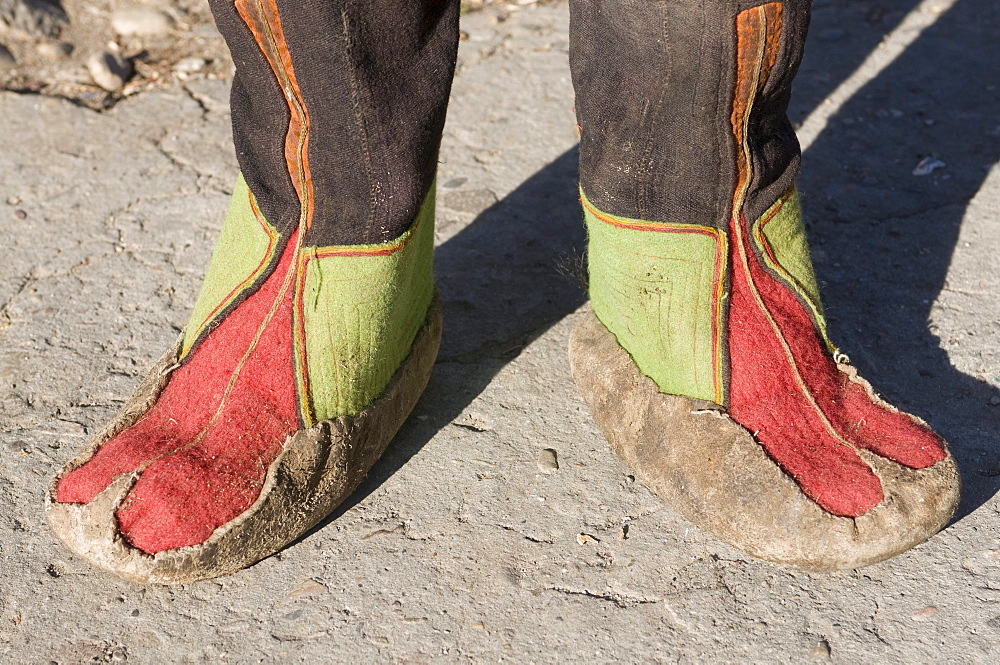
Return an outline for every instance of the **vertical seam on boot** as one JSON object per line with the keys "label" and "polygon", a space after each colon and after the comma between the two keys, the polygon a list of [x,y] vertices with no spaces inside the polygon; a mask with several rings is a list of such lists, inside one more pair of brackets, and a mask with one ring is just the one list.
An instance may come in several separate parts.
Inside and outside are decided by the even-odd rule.
{"label": "vertical seam on boot", "polygon": [[[653,131],[647,134],[642,151],[642,160],[634,179],[636,197],[636,214],[643,219],[652,217],[649,195],[650,188],[656,188],[660,183],[650,182],[650,173],[653,160],[652,155],[654,147],[660,138],[655,131],[657,122],[649,123]],[[667,36],[668,31],[666,18],[664,18],[661,25],[661,33],[667,56],[667,64],[668,70],[661,73],[665,84],[661,87],[659,97],[646,112],[648,117],[655,117],[662,109],[668,93],[672,64],[670,57],[671,43]]]}
{"label": "vertical seam on boot", "polygon": [[358,133],[358,138],[365,163],[364,170],[369,189],[369,206],[368,215],[365,221],[365,236],[369,235],[374,228],[377,202],[376,188],[373,175],[373,163],[370,146],[370,141],[365,123],[360,111],[360,89],[351,63],[352,43],[349,27],[350,22],[346,8],[341,10],[341,18],[345,48],[345,69],[351,93],[352,112]]}

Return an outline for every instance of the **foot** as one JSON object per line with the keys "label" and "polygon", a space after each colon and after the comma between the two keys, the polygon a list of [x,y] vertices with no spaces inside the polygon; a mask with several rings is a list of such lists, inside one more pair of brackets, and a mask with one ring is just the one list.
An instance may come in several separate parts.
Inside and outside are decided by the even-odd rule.
{"label": "foot", "polygon": [[[827,518],[881,518],[893,511],[894,537],[876,547],[864,536],[813,550],[831,553],[820,566],[843,567],[877,560],[928,537],[946,523],[958,502],[958,479],[944,442],[921,421],[886,404],[847,364],[827,339],[796,197],[791,192],[754,223],[732,222],[727,232],[681,224],[655,224],[603,214],[587,202],[592,309],[603,329],[625,354],[624,361],[659,397],[640,391],[633,376],[604,361],[595,370],[596,348],[605,343],[598,329],[580,330],[572,346],[574,373],[604,432],[639,474],[675,503],[688,507],[684,513],[749,552],[772,551],[750,543],[727,525],[781,523],[779,530],[758,540],[820,539],[840,533],[824,525]],[[719,467],[719,459],[732,457],[737,449],[743,468],[777,467],[786,480],[779,483],[762,471],[757,480],[722,482],[732,470]],[[793,555],[771,553],[767,558],[817,567],[802,541]],[[723,417],[711,430],[703,423],[677,424],[710,413]],[[626,398],[639,402],[628,407],[613,404]],[[803,530],[793,525],[797,519],[814,524]],[[783,487],[792,482],[801,501]],[[686,398],[675,406],[666,395]],[[678,459],[675,448],[692,453]],[[663,441],[649,440],[659,432]]]}
{"label": "foot", "polygon": [[[117,425],[55,480],[50,507],[86,508],[105,493],[119,493],[116,483],[126,477],[133,479],[104,517],[125,547],[148,557],[214,544],[234,523],[246,521],[272,493],[283,493],[277,472],[296,438],[308,441],[370,436],[364,426],[345,430],[342,423],[363,413],[377,420],[378,440],[358,443],[358,448],[383,450],[410,408],[423,387],[433,360],[439,328],[426,329],[432,292],[433,199],[429,199],[413,227],[397,241],[372,246],[304,247],[296,231],[284,238],[263,218],[246,185],[241,181],[195,312],[165,381],[138,411],[130,406]],[[312,506],[284,505],[287,521],[272,514],[260,528],[275,535],[259,558],[290,541],[333,508],[325,498],[323,515]],[[365,454],[345,466],[299,470],[312,474],[345,474],[358,483],[378,456]],[[394,397],[387,416],[367,413],[405,383],[404,395]],[[67,537],[84,550],[105,547],[77,534]],[[74,518],[62,519],[57,532],[74,531]],[[233,567],[231,562],[215,562],[197,572]],[[292,513],[311,513],[305,522]]]}
{"label": "foot", "polygon": [[86,463],[63,476],[57,484],[56,500],[61,503],[88,504],[120,475],[136,472],[139,477],[115,514],[122,537],[132,546],[147,554],[204,543],[217,528],[244,512],[259,495],[268,469],[282,450],[285,440],[299,429],[292,347],[292,291],[290,280],[297,237],[291,237],[276,268],[261,286],[217,325],[185,363],[175,371],[154,406],[133,425],[106,442]]}

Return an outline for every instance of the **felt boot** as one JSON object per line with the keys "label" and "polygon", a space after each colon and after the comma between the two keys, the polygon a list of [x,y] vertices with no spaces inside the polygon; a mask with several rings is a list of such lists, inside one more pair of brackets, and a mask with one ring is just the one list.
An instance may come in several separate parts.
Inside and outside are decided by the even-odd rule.
{"label": "felt boot", "polygon": [[116,419],[52,480],[47,499],[47,515],[54,532],[78,555],[128,580],[160,583],[188,582],[232,573],[284,547],[333,511],[361,482],[405,420],[428,381],[441,334],[441,316],[433,285],[434,173],[457,47],[458,0],[429,0],[402,5],[386,0],[211,0],[217,21],[238,66],[232,94],[234,137],[242,173],[191,320],[178,343],[158,363]]}
{"label": "felt boot", "polygon": [[828,339],[793,182],[800,162],[798,145],[786,113],[791,82],[800,59],[808,18],[808,2],[681,1],[664,3],[617,0],[601,3],[572,0],[572,61],[581,136],[581,195],[587,223],[591,311],[583,315],[570,340],[570,358],[575,379],[605,437],[642,480],[689,520],[748,553],[781,564],[813,570],[853,568],[883,560],[921,543],[947,524],[959,502],[959,475],[946,445],[924,422],[883,402]]}

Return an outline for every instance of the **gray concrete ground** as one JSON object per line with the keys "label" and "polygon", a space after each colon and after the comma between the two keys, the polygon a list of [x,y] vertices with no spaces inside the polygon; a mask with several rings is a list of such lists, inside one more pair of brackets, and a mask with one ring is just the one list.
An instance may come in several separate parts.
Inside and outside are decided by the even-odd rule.
{"label": "gray concrete ground", "polygon": [[[887,397],[924,417],[949,438],[963,467],[966,496],[955,522],[931,541],[891,561],[854,572],[820,575],[783,570],[735,551],[681,519],[636,481],[602,441],[570,379],[565,354],[567,336],[586,297],[570,274],[584,244],[575,190],[575,132],[567,61],[567,8],[563,3],[515,12],[501,22],[493,10],[469,15],[441,163],[438,273],[448,315],[443,350],[428,391],[389,452],[355,496],[332,518],[285,551],[227,579],[169,588],[129,584],[91,568],[62,549],[41,518],[42,493],[49,477],[116,408],[185,323],[236,173],[228,126],[226,81],[193,76],[176,85],[132,95],[104,114],[44,96],[0,93],[0,605],[0,661],[13,663],[566,662],[1000,662],[1000,540],[997,536],[1000,414],[1000,223],[1000,120],[998,6],[989,0],[929,0],[915,12],[924,27],[892,63],[871,61],[893,44],[882,41],[917,4],[912,0],[817,0],[811,37],[793,105],[793,118],[811,131],[801,180],[817,266],[835,338]],[[912,172],[928,155],[946,165],[921,176]],[[856,82],[854,93],[836,102],[848,80]]]}

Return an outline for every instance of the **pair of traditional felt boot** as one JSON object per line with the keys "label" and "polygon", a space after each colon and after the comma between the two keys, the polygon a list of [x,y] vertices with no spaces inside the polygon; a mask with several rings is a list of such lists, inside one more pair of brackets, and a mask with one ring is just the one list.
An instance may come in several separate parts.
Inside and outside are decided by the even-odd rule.
{"label": "pair of traditional felt boot", "polygon": [[[393,438],[424,389],[435,360],[442,323],[432,275],[435,166],[458,43],[458,0],[210,0],[237,67],[232,96],[234,135],[242,174],[190,324],[115,420],[52,481],[46,509],[53,530],[74,552],[125,578],[151,582],[184,582],[232,573],[282,548],[327,515],[353,491]],[[946,524],[958,503],[959,478],[946,446],[924,423],[882,402],[827,339],[794,185],[800,153],[785,111],[808,20],[808,1],[702,0],[571,0],[571,59],[581,137],[581,197],[587,226],[591,312],[583,314],[570,341],[570,360],[577,383],[608,441],[645,482],[688,519],[737,547],[773,562],[817,570],[857,567],[886,558],[920,543]]]}

